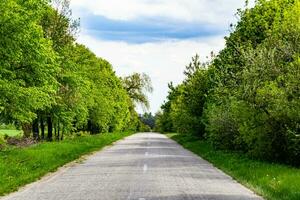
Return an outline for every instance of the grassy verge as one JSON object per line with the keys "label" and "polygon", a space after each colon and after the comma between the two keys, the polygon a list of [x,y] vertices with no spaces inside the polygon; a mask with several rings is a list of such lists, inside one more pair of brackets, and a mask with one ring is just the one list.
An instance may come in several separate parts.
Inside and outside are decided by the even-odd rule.
{"label": "grassy verge", "polygon": [[55,171],[59,167],[78,158],[83,155],[100,149],[116,141],[132,134],[133,133],[118,133],[104,134],[92,136],[81,136],[59,142],[46,142],[25,148],[9,148],[3,151],[0,151],[0,196],[18,189],[19,187],[31,182],[35,181],[47,173]]}
{"label": "grassy verge", "polygon": [[5,129],[0,129],[0,135],[6,135],[11,137],[21,135],[22,133],[23,132],[19,130]]}
{"label": "grassy verge", "polygon": [[270,163],[251,159],[246,156],[239,153],[220,151],[214,150],[208,142],[199,140],[192,136],[176,134],[166,134],[172,139],[176,141],[184,147],[190,150],[196,154],[209,161],[215,166],[222,170],[229,175],[252,190],[266,199],[279,200],[300,200],[300,169],[284,165]]}

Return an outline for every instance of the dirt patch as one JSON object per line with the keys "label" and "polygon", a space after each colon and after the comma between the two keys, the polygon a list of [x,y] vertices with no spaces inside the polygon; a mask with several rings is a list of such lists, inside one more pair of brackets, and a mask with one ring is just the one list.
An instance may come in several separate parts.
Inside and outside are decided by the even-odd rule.
{"label": "dirt patch", "polygon": [[7,136],[6,141],[8,145],[12,145],[20,147],[24,147],[32,145],[37,143],[37,141],[31,138],[20,138],[12,137],[8,137]]}

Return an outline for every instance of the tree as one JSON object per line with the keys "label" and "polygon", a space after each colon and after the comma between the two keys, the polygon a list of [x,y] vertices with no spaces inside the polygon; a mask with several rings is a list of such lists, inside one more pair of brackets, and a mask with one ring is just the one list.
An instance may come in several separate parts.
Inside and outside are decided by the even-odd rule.
{"label": "tree", "polygon": [[198,54],[192,58],[191,64],[187,65],[184,73],[186,77],[182,84],[178,85],[175,89],[172,85],[169,85],[170,91],[168,98],[168,100],[162,107],[166,120],[161,119],[160,124],[164,126],[163,130],[167,131],[172,129],[178,132],[190,134],[196,134],[202,137],[204,134],[204,125],[202,121],[203,115],[204,106],[206,98],[208,91],[208,74],[207,65],[200,62]]}
{"label": "tree", "polygon": [[59,74],[58,72],[55,78],[60,84],[55,96],[56,104],[49,109],[45,110],[39,110],[38,113],[40,120],[41,127],[43,127],[44,121],[47,118],[48,132],[48,140],[52,140],[52,131],[54,127],[56,137],[58,140],[61,127],[65,131],[71,131],[73,122],[76,114],[81,113],[82,118],[77,115],[77,119],[80,122],[84,121],[84,116],[86,116],[87,109],[83,108],[82,103],[85,99],[77,98],[82,95],[79,93],[89,89],[84,84],[88,83],[80,75],[83,73],[82,66],[74,62],[77,58],[72,56],[72,54],[76,54],[77,48],[74,44],[75,36],[78,31],[79,21],[72,19],[72,13],[70,7],[70,0],[53,0],[49,2],[52,3],[45,6],[45,10],[40,21],[41,26],[43,27],[44,37],[52,40],[52,47],[56,52],[58,56],[57,63],[60,68]]}
{"label": "tree", "polygon": [[162,113],[157,115],[156,121],[156,125],[155,129],[159,131],[160,132],[174,132],[175,130],[173,122],[171,116],[171,108],[172,102],[174,102],[179,95],[180,93],[178,90],[178,86],[176,87],[174,87],[172,82],[168,84],[169,90],[168,94],[167,99],[163,104],[161,107],[162,111]]}
{"label": "tree", "polygon": [[30,124],[37,116],[35,111],[45,109],[50,106],[55,102],[53,96],[58,85],[55,76],[58,70],[56,63],[57,55],[52,49],[50,40],[43,37],[42,27],[38,24],[41,18],[46,4],[46,2],[41,0],[36,0],[27,2],[15,1],[5,1],[0,2],[0,24],[1,28],[0,33],[0,45],[1,43],[0,54],[1,58],[0,63],[1,68],[0,73],[0,87],[1,95],[0,99],[1,117],[5,119],[9,122],[17,121],[21,123],[26,137],[32,130]]}
{"label": "tree", "polygon": [[147,92],[150,92],[150,94],[153,90],[150,77],[148,75],[144,74],[135,73],[131,75],[123,78],[122,80],[123,82],[123,86],[129,95],[133,102],[142,106],[148,109],[149,107],[149,103],[148,98],[146,95]]}
{"label": "tree", "polygon": [[[202,67],[196,55],[185,71],[186,79],[175,88],[170,88],[167,100],[162,107],[163,113],[158,115],[156,125],[163,131],[169,130],[204,135],[216,148],[242,151],[253,157],[261,159],[299,165],[300,145],[299,131],[300,111],[300,87],[300,56],[300,48],[299,44],[300,32],[300,2],[293,0],[258,0],[253,8],[238,11],[239,21],[233,28],[233,32],[226,39],[225,48],[207,65]],[[165,124],[171,124],[170,128]]]}
{"label": "tree", "polygon": [[[84,46],[76,43],[75,40],[79,24],[78,20],[73,20],[68,0],[58,0],[48,1],[44,0],[20,1],[16,0],[8,1],[0,2],[0,24],[1,28],[0,49],[0,67],[0,114],[1,122],[21,124],[27,138],[33,132],[33,137],[38,139],[41,129],[41,138],[45,138],[46,127],[48,132],[47,139],[53,140],[53,131],[57,139],[62,139],[64,133],[78,131],[90,131],[94,133],[107,132],[130,129],[135,130],[138,125],[138,117],[128,93],[124,88],[122,80],[116,76],[110,64],[97,56]],[[142,90],[148,86],[149,81],[146,76],[141,76]]]}
{"label": "tree", "polygon": [[151,112],[147,113],[146,111],[143,115],[140,115],[140,118],[141,122],[150,127],[151,130],[153,130],[155,126],[155,116],[153,116]]}
{"label": "tree", "polygon": [[207,128],[208,136],[216,146],[221,148],[242,150],[255,157],[297,164],[299,152],[299,140],[294,133],[299,132],[299,115],[298,104],[299,94],[296,83],[299,78],[299,67],[298,61],[300,47],[297,41],[299,37],[299,2],[284,0],[273,0],[271,1],[258,1],[254,8],[240,12],[241,18],[234,31],[227,40],[226,46],[214,62],[216,87],[209,94],[211,101],[207,103]]}
{"label": "tree", "polygon": [[90,125],[92,125],[94,130],[93,132],[97,131],[100,132],[116,131],[125,129],[129,122],[131,113],[130,110],[131,104],[129,96],[126,91],[122,86],[122,82],[115,74],[112,70],[112,67],[106,60],[98,59],[101,64],[98,72],[92,70],[90,74],[92,80],[94,80],[93,92],[94,98],[94,104],[90,108]]}

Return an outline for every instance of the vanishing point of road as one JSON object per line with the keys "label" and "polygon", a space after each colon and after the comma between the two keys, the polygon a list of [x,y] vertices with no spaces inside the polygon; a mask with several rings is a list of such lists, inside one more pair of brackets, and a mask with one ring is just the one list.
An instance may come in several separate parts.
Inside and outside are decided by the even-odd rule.
{"label": "vanishing point of road", "polygon": [[214,167],[208,162],[183,148],[175,142],[161,134],[153,133],[140,133],[128,137],[116,143],[112,146],[87,157],[87,159],[83,161],[60,170],[49,177],[45,178],[3,198],[3,200],[193,200],[197,199],[226,200],[235,200],[262,199],[246,188],[235,181],[230,177]]}

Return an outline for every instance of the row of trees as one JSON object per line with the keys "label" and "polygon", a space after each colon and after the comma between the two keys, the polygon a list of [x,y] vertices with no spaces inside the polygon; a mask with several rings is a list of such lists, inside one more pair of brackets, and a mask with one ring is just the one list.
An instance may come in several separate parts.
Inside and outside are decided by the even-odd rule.
{"label": "row of trees", "polygon": [[148,132],[154,130],[155,126],[155,116],[153,116],[151,112],[147,113],[146,111],[144,114],[139,116],[140,120],[144,125],[144,128],[140,130],[145,132],[148,131]]}
{"label": "row of trees", "polygon": [[168,132],[173,131],[184,133],[192,133],[209,140],[216,148],[241,151],[251,156],[267,160],[283,162],[296,165],[300,165],[300,2],[296,0],[257,0],[254,8],[238,11],[239,21],[236,26],[232,26],[233,30],[229,37],[226,37],[226,47],[208,63],[201,63],[198,56],[195,56],[184,72],[186,79],[178,86],[169,85],[170,90],[166,101],[162,107],[162,113],[158,113],[156,127],[160,131]]}
{"label": "row of trees", "polygon": [[[95,56],[91,51],[84,46],[76,43],[75,39],[78,32],[79,21],[72,19],[68,0],[32,0],[28,1],[18,0],[1,0],[0,5],[0,103],[0,123],[13,123],[21,126],[26,137],[32,134],[36,138],[47,138],[52,141],[54,133],[57,139],[63,139],[63,133],[79,130],[85,130],[93,133],[124,130],[135,130],[140,122],[134,107],[135,101],[147,105],[147,100],[144,89],[152,91],[150,80],[146,75],[136,74],[122,79],[117,76],[108,62]],[[137,84],[136,88],[127,88],[131,85]]]}

